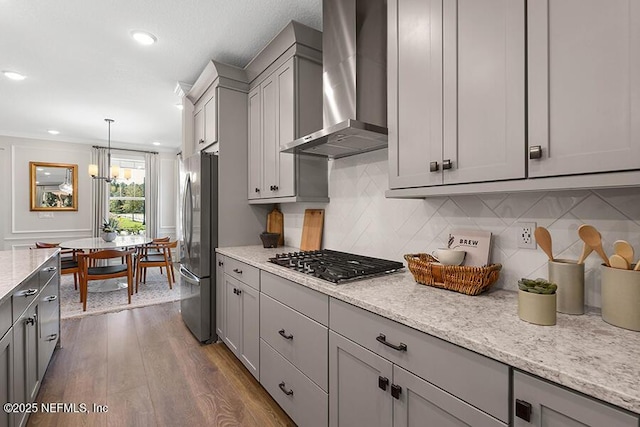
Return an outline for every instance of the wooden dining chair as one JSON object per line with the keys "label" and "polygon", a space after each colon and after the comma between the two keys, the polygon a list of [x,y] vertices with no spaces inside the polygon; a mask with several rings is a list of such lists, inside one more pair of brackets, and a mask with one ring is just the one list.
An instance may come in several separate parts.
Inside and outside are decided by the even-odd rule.
{"label": "wooden dining chair", "polygon": [[[86,311],[88,282],[92,280],[102,280],[123,277],[127,277],[127,285],[128,304],[131,304],[131,296],[133,293],[133,259],[134,250],[124,250],[106,249],[88,253],[83,253],[78,255],[80,267],[80,288],[81,300],[83,304],[83,311]],[[95,266],[99,260],[121,259],[124,258],[125,262],[121,264],[101,266]]]}
{"label": "wooden dining chair", "polygon": [[[77,254],[82,251],[75,249],[62,249],[60,253],[61,253],[61,275],[69,274],[73,274],[74,280],[74,289],[77,290],[78,288],[79,262],[78,264]],[[50,243],[38,241],[35,244],[36,248],[55,248],[59,247],[59,243]]]}
{"label": "wooden dining chair", "polygon": [[172,263],[171,249],[175,249],[177,246],[177,241],[168,241],[166,242],[156,242],[145,245],[146,252],[141,253],[138,258],[136,265],[135,292],[137,293],[140,282],[146,283],[146,274],[147,268],[155,267],[166,268],[168,281],[170,289],[172,289],[172,285],[175,281],[175,276]]}

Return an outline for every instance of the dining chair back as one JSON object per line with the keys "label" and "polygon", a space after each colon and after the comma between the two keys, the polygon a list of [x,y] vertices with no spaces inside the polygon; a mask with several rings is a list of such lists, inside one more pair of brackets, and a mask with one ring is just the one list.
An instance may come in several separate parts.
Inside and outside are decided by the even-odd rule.
{"label": "dining chair back", "polygon": [[[81,300],[83,304],[83,311],[86,311],[88,282],[92,280],[102,280],[123,277],[127,277],[127,287],[128,303],[131,304],[131,296],[133,292],[133,262],[132,257],[135,251],[134,249],[126,250],[106,249],[88,253],[79,254],[80,268],[80,288]],[[113,265],[98,266],[96,261],[116,259],[122,259],[126,260],[122,263]]]}
{"label": "dining chair back", "polygon": [[[73,274],[74,280],[74,289],[77,290],[78,288],[78,281],[79,265],[77,255],[81,251],[74,249],[62,249],[60,253],[61,255],[61,275],[69,274]],[[37,249],[44,248],[55,248],[59,247],[59,243],[50,243],[38,241],[34,243]]]}
{"label": "dining chair back", "polygon": [[164,242],[153,242],[144,246],[144,251],[140,253],[136,263],[135,291],[137,294],[140,281],[146,284],[146,274],[147,268],[155,267],[166,268],[168,281],[170,289],[172,289],[172,284],[175,283],[175,275],[173,270],[171,250],[177,248],[177,241],[168,241]]}

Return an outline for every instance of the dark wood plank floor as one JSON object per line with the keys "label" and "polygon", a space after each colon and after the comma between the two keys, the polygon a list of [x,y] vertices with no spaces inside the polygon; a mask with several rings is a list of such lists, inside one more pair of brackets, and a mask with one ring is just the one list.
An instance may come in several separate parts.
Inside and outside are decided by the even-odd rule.
{"label": "dark wood plank floor", "polygon": [[[38,402],[86,403],[88,413],[39,413],[31,415],[28,426],[287,426],[295,425],[252,376],[223,344],[200,345],[192,336],[180,318],[178,303],[171,303],[106,314],[62,321],[61,331],[62,347],[55,352],[38,395]],[[109,410],[105,413],[92,412],[93,404],[106,405]]]}

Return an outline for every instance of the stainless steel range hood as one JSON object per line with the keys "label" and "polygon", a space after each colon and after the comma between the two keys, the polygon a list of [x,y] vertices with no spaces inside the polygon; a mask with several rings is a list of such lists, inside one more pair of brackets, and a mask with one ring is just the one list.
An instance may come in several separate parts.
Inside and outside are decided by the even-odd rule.
{"label": "stainless steel range hood", "polygon": [[386,34],[386,0],[323,0],[323,129],[283,145],[281,152],[305,154],[334,158],[339,158],[387,147],[387,139]]}

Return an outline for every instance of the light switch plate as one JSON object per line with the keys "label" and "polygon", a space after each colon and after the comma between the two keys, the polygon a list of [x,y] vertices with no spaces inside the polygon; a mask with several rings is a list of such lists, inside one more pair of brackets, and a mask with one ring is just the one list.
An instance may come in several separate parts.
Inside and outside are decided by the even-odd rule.
{"label": "light switch plate", "polygon": [[534,236],[534,231],[536,227],[536,222],[518,222],[517,225],[517,247],[523,249],[536,249],[537,245]]}

